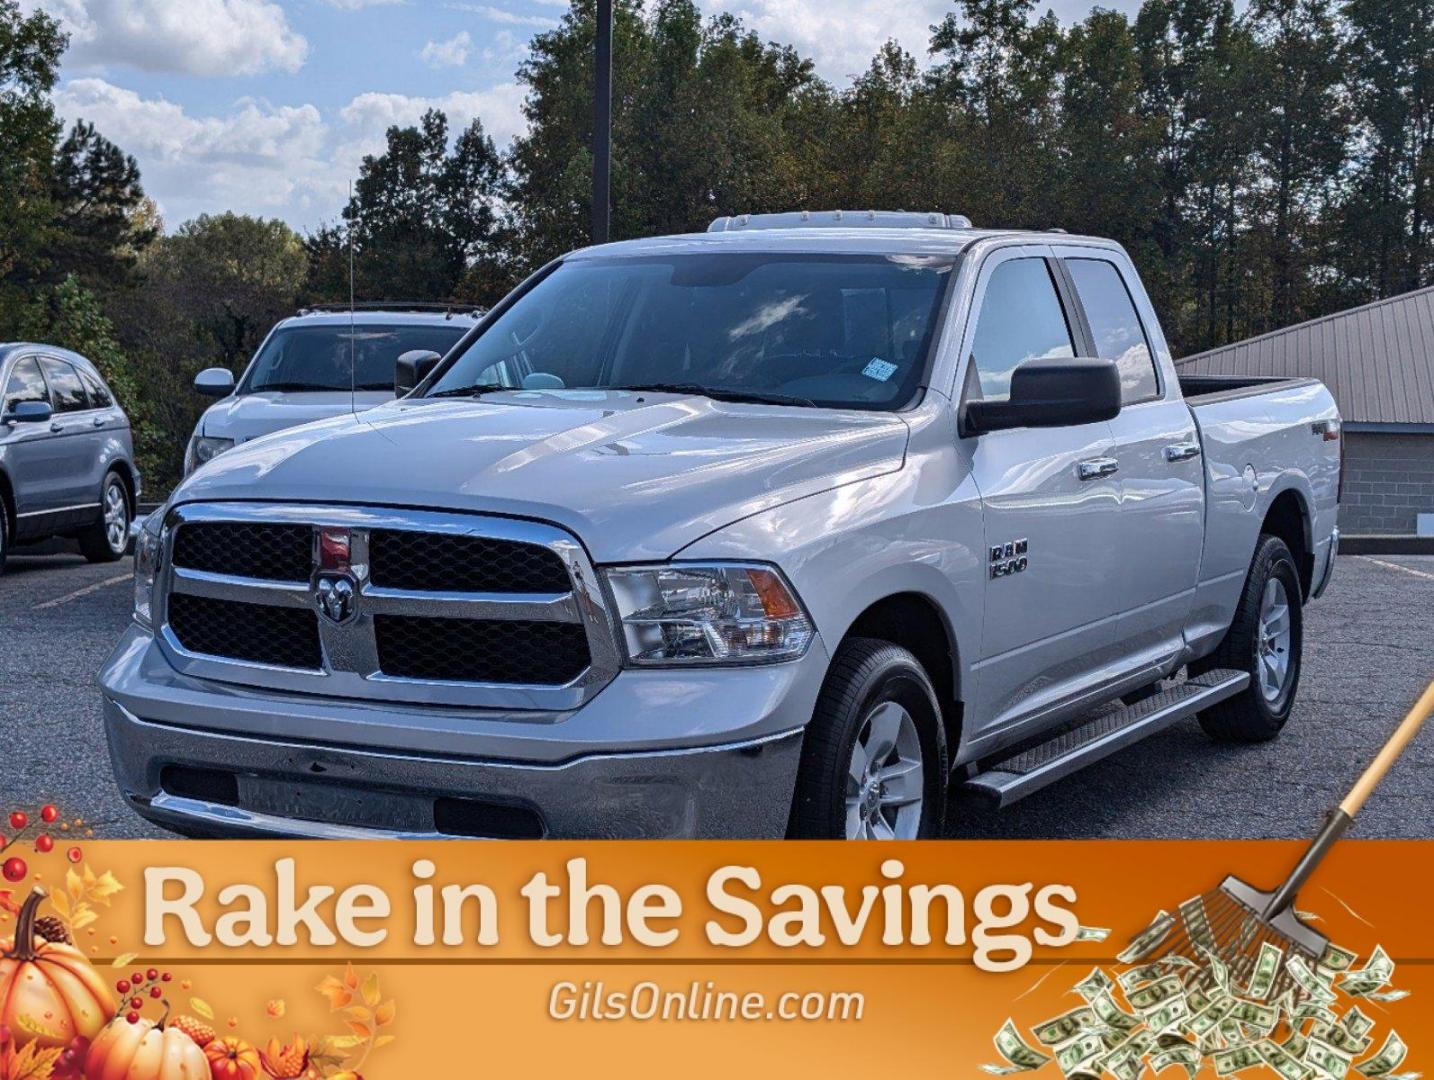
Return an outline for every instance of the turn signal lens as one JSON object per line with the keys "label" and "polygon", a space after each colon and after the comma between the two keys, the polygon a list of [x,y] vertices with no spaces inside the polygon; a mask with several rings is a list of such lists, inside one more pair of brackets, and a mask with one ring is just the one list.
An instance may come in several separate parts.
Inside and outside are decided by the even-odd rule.
{"label": "turn signal lens", "polygon": [[605,573],[618,609],[628,661],[635,665],[710,664],[776,662],[801,657],[815,634],[811,623],[788,584],[774,568],[744,564],[674,564],[606,569]]}

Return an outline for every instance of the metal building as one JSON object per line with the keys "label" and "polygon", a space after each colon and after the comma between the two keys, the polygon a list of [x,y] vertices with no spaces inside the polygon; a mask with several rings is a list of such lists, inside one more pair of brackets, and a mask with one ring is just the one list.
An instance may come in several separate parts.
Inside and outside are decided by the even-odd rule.
{"label": "metal building", "polygon": [[1434,535],[1434,287],[1428,287],[1176,360],[1190,374],[1312,376],[1324,382],[1336,397],[1344,422],[1346,467],[1340,523],[1343,535]]}

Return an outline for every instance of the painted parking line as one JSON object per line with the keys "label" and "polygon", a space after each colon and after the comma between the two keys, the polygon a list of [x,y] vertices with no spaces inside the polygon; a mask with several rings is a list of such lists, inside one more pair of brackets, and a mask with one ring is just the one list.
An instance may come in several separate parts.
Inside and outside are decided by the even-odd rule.
{"label": "painted parking line", "polygon": [[36,605],[34,610],[43,610],[57,607],[92,594],[106,587],[126,581],[132,580],[133,574],[125,573],[92,584],[46,602]]}
{"label": "painted parking line", "polygon": [[1434,574],[1395,563],[1367,556],[1354,556],[1369,563],[1388,569],[1397,571],[1426,580],[1434,581]]}

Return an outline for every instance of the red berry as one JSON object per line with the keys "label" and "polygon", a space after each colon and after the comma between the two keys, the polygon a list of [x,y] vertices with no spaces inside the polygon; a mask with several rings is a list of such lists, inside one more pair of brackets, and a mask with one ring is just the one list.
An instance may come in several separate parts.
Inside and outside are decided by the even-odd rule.
{"label": "red berry", "polygon": [[140,1017],[139,1012],[131,1011],[126,1014],[126,1019],[130,1024],[134,1024],[138,1023]]}
{"label": "red berry", "polygon": [[130,979],[131,983],[137,987],[143,982],[143,974],[137,971],[131,975]]}
{"label": "red berry", "polygon": [[68,849],[66,856],[71,863],[79,863],[83,857],[81,847],[75,846]]}
{"label": "red berry", "polygon": [[54,843],[53,839],[49,836],[45,834],[40,834],[35,841],[35,848],[38,853],[48,853],[53,849]]}
{"label": "red berry", "polygon": [[132,1009],[139,1009],[143,1007],[144,1001],[142,997],[136,996],[130,999],[129,1004]]}
{"label": "red berry", "polygon": [[13,883],[23,880],[28,872],[28,867],[25,861],[18,857],[11,857],[4,862],[0,870],[5,879]]}
{"label": "red berry", "polygon": [[163,993],[162,988],[158,986],[153,986],[150,991],[150,996],[155,999],[159,999]]}
{"label": "red berry", "polygon": [[116,989],[119,994],[123,995],[128,993],[130,989],[130,984],[128,980],[124,979],[120,979],[116,984]]}
{"label": "red berry", "polygon": [[159,971],[155,968],[151,968],[147,970],[146,975],[147,980],[153,981],[159,978]]}
{"label": "red berry", "polygon": [[47,804],[41,808],[41,818],[46,823],[52,823],[58,819],[58,809],[52,804]]}
{"label": "red berry", "polygon": [[172,974],[169,972],[164,972],[161,977],[161,981],[166,982],[170,982],[172,979]]}
{"label": "red berry", "polygon": [[11,813],[9,819],[10,824],[13,830],[23,830],[28,824],[28,816],[24,811],[16,810]]}

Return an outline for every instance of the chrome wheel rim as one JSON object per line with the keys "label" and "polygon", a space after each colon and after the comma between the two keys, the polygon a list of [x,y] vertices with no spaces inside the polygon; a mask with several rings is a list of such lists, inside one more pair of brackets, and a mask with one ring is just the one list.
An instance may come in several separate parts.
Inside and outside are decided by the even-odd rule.
{"label": "chrome wheel rim", "polygon": [[1258,624],[1257,659],[1257,679],[1262,694],[1266,701],[1273,703],[1279,699],[1287,684],[1291,669],[1292,624],[1288,595],[1282,582],[1277,578],[1271,578],[1267,583],[1262,598]]}
{"label": "chrome wheel rim", "polygon": [[846,793],[845,835],[847,839],[915,839],[919,832],[924,792],[924,772],[921,742],[915,721],[907,710],[897,702],[887,701],[876,705],[863,721],[852,749],[849,762]]}
{"label": "chrome wheel rim", "polygon": [[107,541],[112,551],[123,552],[128,542],[128,509],[124,491],[118,482],[113,482],[106,487],[103,510],[103,518]]}

